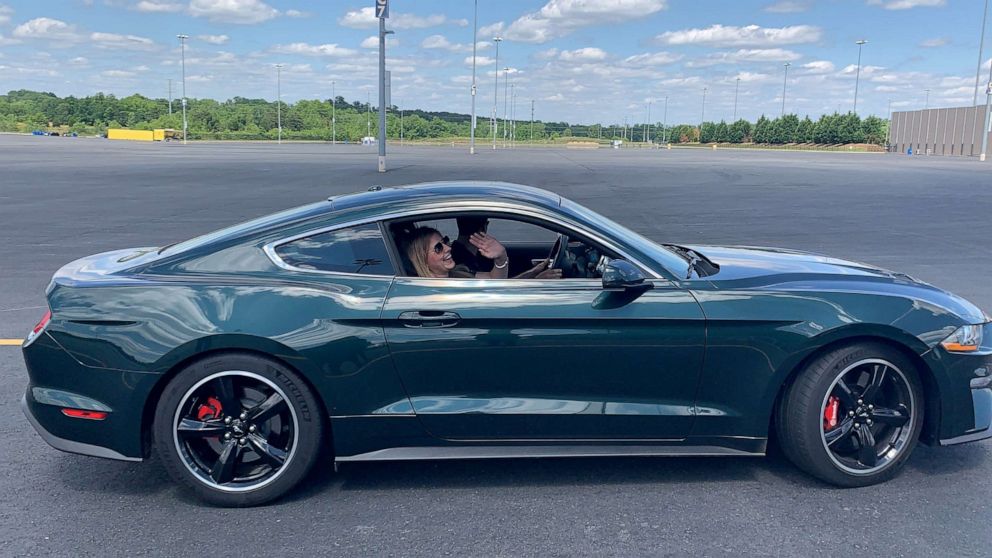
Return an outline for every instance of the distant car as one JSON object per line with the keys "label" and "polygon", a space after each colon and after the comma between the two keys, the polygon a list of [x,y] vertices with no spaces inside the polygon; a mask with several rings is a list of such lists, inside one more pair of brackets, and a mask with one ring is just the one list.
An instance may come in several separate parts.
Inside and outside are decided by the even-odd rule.
{"label": "distant car", "polygon": [[[763,455],[772,431],[793,463],[825,482],[850,488],[884,481],[900,471],[919,439],[934,445],[958,444],[992,437],[992,335],[989,316],[964,299],[900,273],[810,253],[770,248],[660,245],[572,201],[536,188],[496,183],[434,183],[344,195],[258,219],[172,246],[120,250],[82,258],[58,270],[47,290],[49,310],[28,336],[22,348],[30,380],[23,402],[27,417],[48,444],[64,451],[139,462],[154,450],[174,478],[210,503],[233,506],[255,505],[282,496],[302,479],[326,446],[337,461],[627,455]],[[486,221],[488,233],[505,241],[509,278],[548,258],[564,279],[431,278],[418,276],[405,240],[423,224],[447,230],[467,218]],[[447,262],[446,238],[425,249]]]}
{"label": "distant car", "polygon": [[48,134],[48,135],[56,137],[60,136],[60,133],[56,131],[53,131]]}
{"label": "distant car", "polygon": [[48,134],[49,133],[41,130],[34,130],[33,132],[32,130],[32,135],[39,136],[47,136]]}

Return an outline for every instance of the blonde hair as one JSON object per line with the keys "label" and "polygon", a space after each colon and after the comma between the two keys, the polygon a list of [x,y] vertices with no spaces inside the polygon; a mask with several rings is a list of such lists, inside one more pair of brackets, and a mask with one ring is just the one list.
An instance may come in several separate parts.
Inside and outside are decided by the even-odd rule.
{"label": "blonde hair", "polygon": [[430,227],[417,227],[411,234],[406,246],[406,253],[418,276],[421,277],[433,277],[428,264],[428,250],[433,248],[429,245],[432,237],[436,234],[441,236],[439,231]]}

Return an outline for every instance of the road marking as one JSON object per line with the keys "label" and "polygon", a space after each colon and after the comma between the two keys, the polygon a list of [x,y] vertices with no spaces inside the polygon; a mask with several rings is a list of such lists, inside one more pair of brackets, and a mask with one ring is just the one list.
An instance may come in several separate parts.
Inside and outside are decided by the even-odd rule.
{"label": "road marking", "polygon": [[19,346],[23,343],[23,339],[0,339],[0,346]]}

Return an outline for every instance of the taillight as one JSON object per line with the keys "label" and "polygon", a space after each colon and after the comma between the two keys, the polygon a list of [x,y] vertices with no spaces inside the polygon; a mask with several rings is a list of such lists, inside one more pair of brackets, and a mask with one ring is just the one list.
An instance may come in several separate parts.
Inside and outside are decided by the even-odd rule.
{"label": "taillight", "polygon": [[107,418],[108,414],[107,412],[77,409],[67,408],[63,408],[61,412],[66,416],[73,418],[76,418],[92,420],[103,420]]}
{"label": "taillight", "polygon": [[35,340],[49,323],[52,316],[51,310],[49,308],[46,312],[38,323],[37,323],[29,334],[24,344],[25,347]]}
{"label": "taillight", "polygon": [[50,320],[52,315],[50,310],[48,310],[34,328],[32,334],[36,335],[42,331],[46,327]]}

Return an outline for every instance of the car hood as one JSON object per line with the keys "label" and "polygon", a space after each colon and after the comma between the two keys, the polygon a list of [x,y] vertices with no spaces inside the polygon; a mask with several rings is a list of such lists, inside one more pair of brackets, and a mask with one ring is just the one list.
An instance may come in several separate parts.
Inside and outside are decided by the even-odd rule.
{"label": "car hood", "polygon": [[980,323],[992,320],[984,311],[965,299],[905,274],[870,265],[802,251],[766,247],[686,245],[719,266],[719,273],[703,278],[718,289],[776,289],[821,291],[842,291],[893,296],[902,296],[938,306],[952,312],[968,323]]}
{"label": "car hood", "polygon": [[890,271],[878,267],[813,253],[778,248],[739,246],[686,246],[709,259],[719,266],[719,273],[710,278],[716,281],[738,280],[765,277],[779,277],[783,275],[840,276],[844,278],[867,277],[923,283],[907,275]]}

